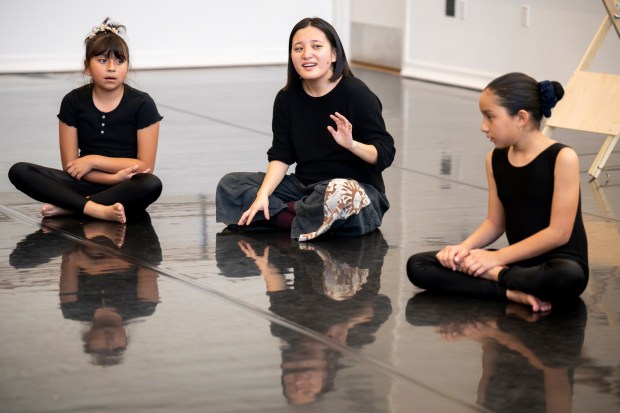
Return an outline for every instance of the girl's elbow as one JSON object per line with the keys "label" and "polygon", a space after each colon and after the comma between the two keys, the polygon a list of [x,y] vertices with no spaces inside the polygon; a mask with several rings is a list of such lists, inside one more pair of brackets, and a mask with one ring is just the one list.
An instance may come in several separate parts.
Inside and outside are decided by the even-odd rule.
{"label": "girl's elbow", "polygon": [[572,233],[572,228],[568,229],[560,229],[556,231],[555,236],[555,246],[558,247],[562,246],[568,243],[571,237]]}
{"label": "girl's elbow", "polygon": [[138,159],[138,170],[143,173],[152,173],[155,167],[155,166],[154,162],[148,162]]}
{"label": "girl's elbow", "polygon": [[564,232],[560,238],[560,245],[564,245],[568,243],[571,237],[571,233],[566,232],[565,234]]}

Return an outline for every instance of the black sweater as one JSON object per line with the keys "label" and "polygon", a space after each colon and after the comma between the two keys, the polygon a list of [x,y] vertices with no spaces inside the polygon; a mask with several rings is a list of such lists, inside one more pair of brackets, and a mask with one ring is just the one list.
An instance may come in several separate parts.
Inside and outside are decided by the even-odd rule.
{"label": "black sweater", "polygon": [[[335,178],[347,178],[371,185],[380,191],[386,192],[381,172],[391,164],[395,155],[394,139],[386,130],[382,114],[382,105],[377,96],[360,80],[354,77],[346,77],[341,79],[335,88],[326,95],[319,97],[311,97],[300,88],[286,91],[282,90],[276,95],[273,111],[273,142],[268,154],[268,161],[278,160],[290,165],[296,163],[295,176],[307,185]],[[379,153],[376,165],[369,164],[336,143],[327,128],[328,124],[335,128],[335,124],[329,116],[337,111],[347,118],[353,127],[353,139],[361,143],[374,145]]]}

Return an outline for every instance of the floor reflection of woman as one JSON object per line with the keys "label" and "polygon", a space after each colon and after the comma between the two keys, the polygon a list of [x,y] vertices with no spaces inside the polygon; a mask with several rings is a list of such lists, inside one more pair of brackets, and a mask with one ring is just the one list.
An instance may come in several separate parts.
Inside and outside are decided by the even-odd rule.
{"label": "floor reflection of woman", "polygon": [[585,304],[581,300],[569,308],[558,308],[552,313],[543,314],[533,313],[526,308],[513,303],[503,303],[483,302],[471,299],[440,296],[426,292],[415,295],[409,302],[406,313],[408,321],[414,325],[433,325],[445,340],[452,341],[468,338],[480,342],[482,349],[482,376],[478,384],[477,403],[491,411],[504,412],[528,412],[565,413],[571,411],[574,370],[580,362],[587,316]]}
{"label": "floor reflection of woman", "polygon": [[[282,318],[320,334],[339,344],[354,347],[360,347],[374,342],[376,330],[387,320],[391,312],[390,298],[379,294],[381,269],[388,246],[380,232],[376,231],[368,235],[346,241],[335,239],[309,244],[299,244],[293,241],[285,234],[262,234],[254,238],[244,235],[224,235],[218,238],[218,250],[224,255],[225,245],[232,249],[234,242],[248,261],[254,264],[264,279],[270,302],[270,310]],[[332,390],[341,354],[335,347],[295,331],[285,324],[271,323],[272,334],[282,339],[282,383],[284,396],[291,404],[308,404],[316,401],[324,394]],[[291,282],[287,280],[286,274],[292,272],[294,276]],[[245,262],[241,267],[243,272],[247,270]]]}

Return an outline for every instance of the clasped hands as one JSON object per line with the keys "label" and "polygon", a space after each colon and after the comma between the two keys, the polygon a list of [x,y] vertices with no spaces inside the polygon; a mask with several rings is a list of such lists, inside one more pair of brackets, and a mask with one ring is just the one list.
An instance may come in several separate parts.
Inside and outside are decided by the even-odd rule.
{"label": "clasped hands", "polygon": [[460,245],[453,245],[445,247],[435,255],[441,265],[454,271],[458,271],[476,277],[484,276],[487,272],[497,267],[502,265],[499,259],[497,251],[492,251],[481,249],[468,249]]}

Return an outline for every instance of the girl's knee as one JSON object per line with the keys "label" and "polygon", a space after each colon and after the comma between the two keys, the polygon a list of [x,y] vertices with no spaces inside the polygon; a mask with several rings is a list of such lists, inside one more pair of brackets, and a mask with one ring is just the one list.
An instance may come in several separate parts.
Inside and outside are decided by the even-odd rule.
{"label": "girl's knee", "polygon": [[163,185],[160,179],[155,175],[146,173],[144,174],[140,174],[134,175],[133,179],[138,181],[147,193],[160,195],[163,189]]}
{"label": "girl's knee", "polygon": [[442,271],[443,268],[437,259],[437,251],[425,251],[412,255],[407,261],[407,277],[411,283],[417,287],[425,289],[436,287],[436,279],[438,271]]}
{"label": "girl's knee", "polygon": [[[427,272],[427,268],[430,262],[429,257],[432,253],[424,252],[422,253],[414,254],[408,259],[406,267],[407,275],[411,283],[420,288],[424,288],[425,282],[425,276]],[[434,254],[431,255],[434,257]]]}
{"label": "girl's knee", "polygon": [[18,162],[11,167],[8,172],[8,177],[13,185],[17,186],[23,182],[27,178],[25,178],[28,173],[31,169],[31,164],[24,162]]}
{"label": "girl's knee", "polygon": [[163,184],[162,182],[157,176],[150,174],[149,184],[149,188],[153,194],[157,194],[157,196],[161,195],[161,193],[163,189]]}
{"label": "girl's knee", "polygon": [[409,281],[415,285],[416,285],[418,270],[418,254],[417,254],[409,257],[409,258],[406,265],[406,270]]}
{"label": "girl's knee", "polygon": [[580,265],[575,261],[564,259],[555,259],[549,261],[545,266],[548,273],[546,287],[550,291],[562,291],[561,298],[568,299],[578,297],[585,289],[587,282],[588,275]]}

